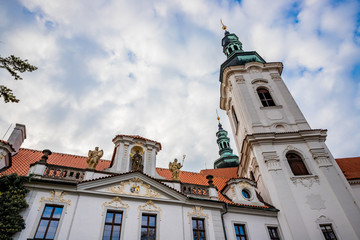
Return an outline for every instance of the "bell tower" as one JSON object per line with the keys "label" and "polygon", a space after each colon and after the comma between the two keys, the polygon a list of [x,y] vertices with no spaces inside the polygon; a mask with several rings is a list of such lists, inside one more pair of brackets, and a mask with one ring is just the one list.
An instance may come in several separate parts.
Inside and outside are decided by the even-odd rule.
{"label": "bell tower", "polygon": [[236,35],[227,31],[224,25],[225,34],[222,43],[223,51],[228,59],[220,67],[220,108],[226,111],[230,121],[231,126],[240,157],[240,161],[238,173],[239,177],[244,177],[255,179],[259,193],[264,199],[280,210],[278,218],[283,239],[324,239],[324,230],[329,229],[339,239],[360,239],[360,204],[354,196],[348,183],[327,147],[325,143],[327,131],[322,129],[312,129],[306,120],[286,86],[281,76],[283,65],[279,62],[266,62],[256,51],[243,51],[242,44]]}

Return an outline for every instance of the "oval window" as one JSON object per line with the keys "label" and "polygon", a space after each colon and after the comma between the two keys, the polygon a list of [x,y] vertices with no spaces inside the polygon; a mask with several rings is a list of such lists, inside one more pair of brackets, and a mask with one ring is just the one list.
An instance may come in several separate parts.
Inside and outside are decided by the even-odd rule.
{"label": "oval window", "polygon": [[243,198],[250,199],[250,194],[248,190],[244,189],[242,191],[242,195],[245,197]]}

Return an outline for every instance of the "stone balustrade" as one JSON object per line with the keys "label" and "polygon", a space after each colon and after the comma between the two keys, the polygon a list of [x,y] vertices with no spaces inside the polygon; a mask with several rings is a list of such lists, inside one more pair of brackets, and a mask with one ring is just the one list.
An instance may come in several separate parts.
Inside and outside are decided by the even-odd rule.
{"label": "stone balustrade", "polygon": [[208,196],[209,196],[209,191],[208,186],[192,184],[185,183],[181,183],[181,191],[183,194],[190,195]]}
{"label": "stone balustrade", "polygon": [[62,179],[74,181],[82,181],[84,177],[85,173],[85,169],[72,168],[64,166],[46,164],[46,168],[42,177],[60,179]]}

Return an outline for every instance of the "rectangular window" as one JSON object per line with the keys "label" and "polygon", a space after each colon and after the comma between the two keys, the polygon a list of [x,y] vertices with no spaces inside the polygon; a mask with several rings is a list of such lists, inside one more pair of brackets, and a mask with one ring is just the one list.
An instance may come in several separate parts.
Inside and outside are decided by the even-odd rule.
{"label": "rectangular window", "polygon": [[336,236],[332,228],[332,225],[330,224],[320,224],[320,227],[324,236],[326,240],[337,240]]}
{"label": "rectangular window", "polygon": [[36,231],[35,238],[36,239],[54,239],[55,235],[60,219],[63,208],[63,206],[46,205],[42,214],[39,225]]}
{"label": "rectangular window", "polygon": [[245,225],[243,224],[235,224],[234,227],[235,228],[236,240],[247,240],[247,238],[245,230]]}
{"label": "rectangular window", "polygon": [[268,227],[268,229],[269,235],[271,240],[280,240],[280,236],[279,236],[277,227]]}
{"label": "rectangular window", "polygon": [[205,232],[204,219],[199,219],[193,218],[192,221],[193,235],[193,239],[196,240],[206,240]]}
{"label": "rectangular window", "polygon": [[118,240],[120,239],[120,235],[122,222],[122,217],[123,213],[121,212],[112,211],[108,211],[106,215],[105,224],[104,229],[103,240]]}
{"label": "rectangular window", "polygon": [[156,215],[144,214],[142,215],[141,230],[141,240],[155,240],[156,238]]}
{"label": "rectangular window", "polygon": [[234,109],[234,107],[232,107],[232,114],[235,127],[235,132],[237,132],[238,127],[239,123],[236,113]]}

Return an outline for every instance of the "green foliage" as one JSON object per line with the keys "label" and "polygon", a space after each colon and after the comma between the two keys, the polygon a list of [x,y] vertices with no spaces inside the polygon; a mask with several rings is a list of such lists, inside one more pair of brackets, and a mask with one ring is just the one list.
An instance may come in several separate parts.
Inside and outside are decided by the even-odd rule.
{"label": "green foliage", "polygon": [[[14,78],[14,80],[22,80],[22,78],[19,74],[27,71],[30,72],[37,70],[37,67],[32,65],[28,63],[28,60],[23,60],[13,55],[8,56],[10,57],[5,57],[5,58],[0,56],[0,68],[3,68],[7,70]],[[0,97],[3,97],[5,102],[19,102],[19,99],[18,99],[13,95],[12,90],[8,88],[3,85],[0,85]]]}
{"label": "green foliage", "polygon": [[25,223],[23,218],[20,213],[29,206],[28,205],[25,199],[25,196],[28,191],[23,184],[28,178],[27,177],[19,176],[16,174],[9,175],[0,177],[0,240],[10,240],[15,233],[20,231],[25,228]]}

